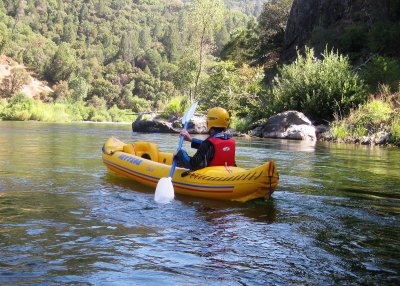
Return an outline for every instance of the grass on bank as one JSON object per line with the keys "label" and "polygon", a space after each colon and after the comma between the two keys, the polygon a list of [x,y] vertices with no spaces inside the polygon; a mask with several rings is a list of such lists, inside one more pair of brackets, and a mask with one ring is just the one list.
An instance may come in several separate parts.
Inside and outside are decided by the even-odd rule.
{"label": "grass on bank", "polygon": [[96,108],[92,106],[87,106],[84,102],[66,103],[44,103],[29,98],[22,94],[18,94],[8,100],[2,99],[0,101],[0,120],[24,121],[31,120],[47,122],[66,122],[83,121],[106,122],[131,122],[137,117],[131,114],[132,110],[123,110],[119,109],[115,106],[109,109],[103,108]]}
{"label": "grass on bank", "polygon": [[345,140],[349,138],[360,138],[364,136],[370,136],[379,132],[383,132],[390,133],[390,143],[396,144],[400,144],[400,92],[392,94],[381,94],[378,96],[361,105],[357,108],[351,111],[347,118],[340,119],[338,118],[331,123],[332,130],[332,134],[336,139]]}

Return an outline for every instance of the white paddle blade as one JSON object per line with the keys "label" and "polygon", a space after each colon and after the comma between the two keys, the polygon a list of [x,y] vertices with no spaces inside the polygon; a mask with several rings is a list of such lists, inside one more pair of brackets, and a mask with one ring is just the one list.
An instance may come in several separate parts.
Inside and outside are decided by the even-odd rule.
{"label": "white paddle blade", "polygon": [[166,177],[168,178],[161,178],[158,183],[156,188],[154,200],[158,203],[165,204],[171,202],[174,198],[174,191],[172,182],[171,177]]}
{"label": "white paddle blade", "polygon": [[190,120],[194,114],[198,104],[198,101],[195,102],[191,105],[189,109],[187,109],[183,117],[182,118],[182,124],[185,124],[185,122],[190,121]]}

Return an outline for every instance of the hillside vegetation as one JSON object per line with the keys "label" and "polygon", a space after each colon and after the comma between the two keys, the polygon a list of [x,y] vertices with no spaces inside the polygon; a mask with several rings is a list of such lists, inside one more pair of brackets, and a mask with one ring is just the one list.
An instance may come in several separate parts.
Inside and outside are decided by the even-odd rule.
{"label": "hillside vegetation", "polygon": [[[397,48],[400,30],[400,0],[385,0],[378,3],[370,0],[351,2],[347,1],[285,0],[251,1],[194,0],[190,1],[144,0],[90,0],[23,0],[19,1],[3,0],[0,4],[0,52],[28,68],[28,74],[47,82],[53,91],[40,92],[33,100],[20,95],[22,86],[28,78],[21,69],[14,69],[1,80],[0,118],[11,120],[55,120],[56,114],[68,114],[59,120],[82,120],[111,121],[132,120],[128,115],[146,111],[158,111],[168,115],[179,114],[193,99],[202,100],[200,110],[219,105],[228,108],[234,120],[232,126],[242,131],[272,115],[291,108],[303,112],[316,124],[333,122],[335,130],[344,130],[342,121],[361,109],[377,113],[386,108],[370,108],[370,102],[381,101],[392,109],[381,121],[379,131],[398,130],[400,62]],[[360,134],[376,133],[377,127],[368,129],[371,124],[359,124],[346,121],[347,136],[355,130]],[[398,134],[392,131],[392,142],[398,140]],[[364,9],[356,9],[360,4]]]}
{"label": "hillside vegetation", "polygon": [[[163,104],[176,95],[193,95],[198,74],[204,61],[209,60],[204,56],[217,54],[229,38],[229,33],[246,24],[249,18],[241,12],[230,12],[222,7],[222,1],[209,1],[208,6],[214,17],[202,18],[210,12],[199,4],[195,10],[189,11],[192,6],[178,1],[85,1],[81,0],[69,1],[57,1],[31,0],[29,1],[3,1],[0,5],[0,52],[25,65],[42,79],[47,80],[57,93],[52,98],[57,100],[62,96],[74,101],[82,100],[93,103],[101,103],[108,107],[116,105],[120,108],[128,108],[138,111],[162,108]],[[50,101],[53,99],[42,95],[43,101]],[[204,25],[204,32],[197,29],[200,25]]]}

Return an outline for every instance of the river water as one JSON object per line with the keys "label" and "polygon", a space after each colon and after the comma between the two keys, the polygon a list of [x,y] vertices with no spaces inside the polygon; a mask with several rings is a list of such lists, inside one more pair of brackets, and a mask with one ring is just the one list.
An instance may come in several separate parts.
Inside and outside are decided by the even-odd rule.
{"label": "river water", "polygon": [[[313,145],[298,141],[255,139],[248,140],[238,138],[237,159],[239,166],[248,168],[256,166],[270,159],[274,159],[280,172],[280,180],[277,190],[267,203],[261,200],[245,203],[223,202],[180,196],[168,205],[160,205],[154,202],[154,190],[108,174],[101,160],[101,146],[109,136],[115,136],[123,141],[148,140],[158,143],[163,151],[174,152],[178,144],[178,135],[132,133],[129,125],[99,124],[57,124],[34,122],[0,122],[0,284],[71,285],[328,285],[399,285],[400,279],[400,149],[319,143]],[[189,150],[190,146],[186,142],[184,148]]]}

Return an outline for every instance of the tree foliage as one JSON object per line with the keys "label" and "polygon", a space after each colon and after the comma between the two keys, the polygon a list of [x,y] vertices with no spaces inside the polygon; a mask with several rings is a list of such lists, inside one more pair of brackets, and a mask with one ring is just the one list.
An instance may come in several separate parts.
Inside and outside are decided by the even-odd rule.
{"label": "tree foliage", "polygon": [[263,8],[257,22],[249,22],[246,28],[243,28],[235,32],[228,43],[223,49],[221,54],[223,59],[235,60],[236,62],[243,63],[256,63],[259,65],[263,64],[270,67],[276,64],[283,46],[284,35],[286,26],[293,0],[272,0],[264,3]]}
{"label": "tree foliage", "polygon": [[208,73],[208,77],[202,82],[199,96],[202,101],[202,105],[207,109],[217,106],[223,106],[233,114],[241,117],[245,117],[257,112],[262,90],[263,69],[259,68],[252,68],[247,65],[236,67],[234,62],[230,61],[223,61],[214,64],[209,67]]}
{"label": "tree foliage", "polygon": [[191,36],[194,50],[197,55],[197,70],[194,80],[194,92],[196,93],[200,80],[206,58],[206,55],[211,53],[214,47],[215,40],[214,35],[216,31],[220,30],[223,23],[224,15],[224,4],[223,0],[193,0],[193,8],[189,17],[192,19],[191,24]]}
{"label": "tree foliage", "polygon": [[[345,53],[368,55],[368,60],[358,69],[352,69],[348,57],[335,52],[325,52],[318,60],[312,50],[307,50],[304,56],[298,55],[296,62],[277,68],[287,21],[293,0],[196,0],[190,1],[128,0],[72,0],[68,1],[52,0],[26,0],[22,1],[2,0],[0,4],[0,52],[23,64],[39,78],[50,81],[55,91],[52,97],[42,99],[56,105],[62,102],[70,106],[69,110],[78,114],[79,120],[113,120],[118,117],[118,108],[129,109],[135,112],[166,109],[168,113],[180,112],[182,107],[195,97],[203,100],[201,107],[208,108],[217,105],[225,107],[242,122],[259,119],[289,109],[298,109],[317,122],[333,119],[335,112],[343,116],[351,109],[366,99],[365,87],[356,72],[360,73],[372,92],[377,91],[379,84],[394,91],[398,86],[399,63],[398,58],[400,1],[388,0],[390,17],[370,27],[354,26],[343,29],[343,37],[338,42]],[[18,88],[23,77],[13,75],[2,80],[2,96],[18,105],[4,118],[41,118],[31,107],[36,104],[20,98]],[[249,15],[259,15],[257,20],[237,10],[245,11]],[[270,81],[262,80],[266,72],[269,76]],[[386,57],[379,57],[381,50]],[[236,10],[227,10],[225,4],[229,7]],[[371,52],[378,55],[372,57]]]}
{"label": "tree foliage", "polygon": [[[142,106],[160,106],[176,95],[190,95],[204,72],[202,64],[213,50],[217,38],[219,48],[228,40],[227,35],[245,23],[249,17],[241,13],[226,10],[222,1],[198,0],[187,3],[179,1],[96,1],[75,0],[71,1],[37,0],[14,1],[2,0],[0,7],[0,52],[25,65],[43,79],[60,88],[68,86],[69,94],[68,101],[90,100],[95,96],[105,100],[108,108],[115,104],[126,107],[131,102],[139,102],[136,98],[147,102]],[[197,63],[185,65],[197,69],[182,73],[179,69],[185,58],[195,59]],[[230,25],[222,25],[229,21]]]}
{"label": "tree foliage", "polygon": [[326,49],[322,61],[316,58],[312,49],[306,49],[305,55],[298,54],[296,61],[289,65],[284,66],[279,70],[279,74],[274,78],[271,93],[272,97],[266,100],[268,106],[272,104],[275,112],[281,112],[287,110],[295,110],[303,112],[304,114],[318,123],[322,123],[333,119],[335,114],[346,115],[351,109],[364,102],[367,98],[367,94],[363,83],[357,74],[353,71],[348,58],[333,51],[329,52]]}
{"label": "tree foliage", "polygon": [[21,89],[24,85],[29,83],[31,79],[29,75],[25,70],[21,68],[16,67],[11,69],[10,75],[4,77],[1,82],[0,85],[0,98],[9,98],[11,97],[21,90]]}

